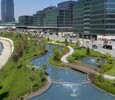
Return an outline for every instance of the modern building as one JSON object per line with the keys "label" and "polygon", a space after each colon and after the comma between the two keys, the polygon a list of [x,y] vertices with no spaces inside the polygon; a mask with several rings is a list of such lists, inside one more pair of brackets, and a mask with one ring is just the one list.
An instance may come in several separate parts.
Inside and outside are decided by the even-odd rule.
{"label": "modern building", "polygon": [[[45,8],[44,11],[46,15],[45,14],[44,22],[44,26],[47,27],[57,27],[57,23],[58,19],[57,18],[59,14],[58,13],[57,7],[53,6],[51,7]],[[49,11],[49,9],[50,9],[50,10]]]}
{"label": "modern building", "polygon": [[76,3],[76,1],[74,1],[70,0],[72,1],[67,1],[59,3],[58,6],[59,13],[58,20],[58,27],[72,27],[73,25],[73,8]]}
{"label": "modern building", "polygon": [[29,15],[25,16],[27,15],[23,16],[20,16],[19,19],[19,25],[24,26],[32,26],[33,24],[33,16],[27,16]]}
{"label": "modern building", "polygon": [[93,36],[93,38],[96,38],[98,34],[99,35],[115,35],[115,0],[78,0],[76,5],[74,7],[74,12],[73,10],[74,18],[73,16],[74,21],[73,28],[74,26],[74,31],[82,36],[88,37],[89,35],[89,38]]}
{"label": "modern building", "polygon": [[41,11],[35,12],[37,13],[33,15],[33,26],[43,27],[44,25],[44,19],[46,14],[45,13],[42,9]]}
{"label": "modern building", "polygon": [[33,25],[37,26],[52,27],[72,27],[73,23],[73,7],[76,3],[76,1],[65,1],[67,2],[63,2],[59,3],[57,7],[53,6],[48,7],[42,10],[43,11],[38,11],[38,13],[34,14],[33,17]]}
{"label": "modern building", "polygon": [[14,16],[14,4],[13,0],[2,0],[1,3],[1,15],[2,23],[10,22],[14,22],[15,21]]}

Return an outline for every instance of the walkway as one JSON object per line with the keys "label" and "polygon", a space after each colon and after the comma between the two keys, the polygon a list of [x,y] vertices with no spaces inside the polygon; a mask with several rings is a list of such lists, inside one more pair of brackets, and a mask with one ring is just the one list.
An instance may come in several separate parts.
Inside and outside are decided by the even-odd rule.
{"label": "walkway", "polygon": [[112,80],[115,80],[115,76],[111,76],[111,75],[104,74],[104,78]]}
{"label": "walkway", "polygon": [[86,65],[79,62],[74,62],[76,63],[68,64],[67,64],[70,68],[83,72],[87,74],[94,73],[94,74],[98,74],[97,70],[99,69],[97,69],[92,67],[86,66]]}
{"label": "walkway", "polygon": [[0,69],[2,69],[2,68],[6,63],[10,57],[14,50],[13,41],[11,39],[0,37],[0,41],[3,45],[3,51],[0,56]]}
{"label": "walkway", "polygon": [[69,53],[68,53],[61,58],[61,61],[65,63],[68,63],[67,57],[73,54],[74,53],[74,49],[72,48],[73,47],[67,46],[69,49],[70,50]]}

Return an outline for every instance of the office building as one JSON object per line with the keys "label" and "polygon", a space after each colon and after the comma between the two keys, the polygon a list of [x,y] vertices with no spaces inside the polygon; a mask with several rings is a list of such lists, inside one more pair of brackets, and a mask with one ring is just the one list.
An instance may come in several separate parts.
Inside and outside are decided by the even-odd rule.
{"label": "office building", "polygon": [[115,33],[115,0],[78,0],[76,5],[74,7],[74,11],[73,9],[74,18],[73,16],[74,21],[73,28],[74,26],[74,31],[82,36],[86,36],[87,37],[88,35],[89,39],[91,37],[96,38],[98,34],[99,35],[114,35]]}
{"label": "office building", "polygon": [[66,2],[62,2],[58,4],[59,15],[58,20],[58,27],[72,27],[73,23],[73,8],[76,3],[76,1],[64,1]]}
{"label": "office building", "polygon": [[33,24],[33,16],[28,16],[24,15],[26,16],[20,16],[19,19],[19,25],[26,26],[32,26]]}
{"label": "office building", "polygon": [[33,17],[33,25],[37,26],[56,27],[72,27],[73,23],[73,6],[77,3],[74,1],[65,1],[67,2],[62,2],[57,5],[57,7],[53,6],[48,7],[42,10],[43,11],[38,11],[38,13],[34,14]]}
{"label": "office building", "polygon": [[15,21],[14,16],[14,4],[13,0],[2,0],[1,3],[1,15],[2,23],[10,22],[14,22]]}

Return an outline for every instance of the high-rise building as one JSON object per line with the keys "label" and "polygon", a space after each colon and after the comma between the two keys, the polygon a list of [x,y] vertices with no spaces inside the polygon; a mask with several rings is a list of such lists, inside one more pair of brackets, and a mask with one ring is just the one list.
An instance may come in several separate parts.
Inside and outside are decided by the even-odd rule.
{"label": "high-rise building", "polygon": [[59,13],[58,20],[58,27],[72,27],[73,23],[73,8],[76,3],[76,1],[74,1],[70,0],[72,1],[67,1],[59,3],[58,6]]}
{"label": "high-rise building", "polygon": [[10,22],[14,22],[15,21],[14,16],[14,4],[13,0],[2,0],[1,3],[1,18],[3,23]]}
{"label": "high-rise building", "polygon": [[78,0],[76,5],[74,7],[74,19],[73,17],[74,21],[74,31],[77,32],[77,33],[82,35],[88,37],[88,36],[92,38],[92,36],[96,38],[96,37],[98,34],[101,35],[114,35],[115,33],[115,0]]}

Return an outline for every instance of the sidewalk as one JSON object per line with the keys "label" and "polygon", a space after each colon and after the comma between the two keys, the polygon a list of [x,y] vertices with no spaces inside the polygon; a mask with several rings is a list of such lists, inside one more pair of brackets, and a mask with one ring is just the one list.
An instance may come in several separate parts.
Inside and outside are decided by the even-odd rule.
{"label": "sidewalk", "polygon": [[0,41],[3,45],[3,51],[0,56],[0,69],[2,69],[2,68],[6,63],[10,57],[14,50],[13,41],[11,39],[0,37]]}
{"label": "sidewalk", "polygon": [[61,58],[61,61],[65,63],[68,63],[67,57],[73,54],[74,50],[72,47],[68,46],[69,50],[70,50],[69,53],[68,53]]}

